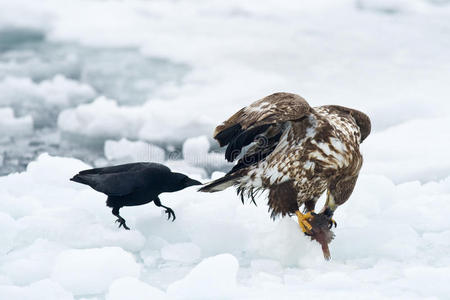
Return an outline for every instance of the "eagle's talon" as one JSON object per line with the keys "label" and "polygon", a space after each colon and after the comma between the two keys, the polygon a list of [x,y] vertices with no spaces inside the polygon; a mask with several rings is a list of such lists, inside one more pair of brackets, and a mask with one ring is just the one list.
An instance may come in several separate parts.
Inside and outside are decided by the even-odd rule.
{"label": "eagle's talon", "polygon": [[299,211],[297,211],[295,212],[298,218],[299,225],[303,232],[307,235],[311,235],[312,227],[312,225],[308,222],[311,221],[314,217],[314,212],[312,211],[305,214],[303,214]]}
{"label": "eagle's talon", "polygon": [[330,230],[334,225],[335,229],[337,227],[337,223],[334,219],[330,218],[328,226]]}

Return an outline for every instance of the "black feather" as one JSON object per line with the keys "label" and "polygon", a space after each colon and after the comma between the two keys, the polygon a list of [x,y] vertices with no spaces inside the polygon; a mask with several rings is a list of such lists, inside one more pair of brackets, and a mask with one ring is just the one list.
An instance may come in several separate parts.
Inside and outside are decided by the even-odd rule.
{"label": "black feather", "polygon": [[259,126],[242,132],[231,140],[226,150],[225,157],[230,162],[234,160],[241,152],[242,148],[248,145],[254,141],[256,136],[264,132],[269,128],[270,124]]}
{"label": "black feather", "polygon": [[267,140],[267,145],[265,145],[260,147],[255,151],[249,154],[247,154],[242,158],[237,163],[227,174],[231,174],[239,170],[255,164],[265,159],[269,155],[273,152],[276,147],[283,132],[281,130],[279,133]]}
{"label": "black feather", "polygon": [[222,147],[230,143],[231,140],[242,132],[242,128],[240,124],[236,124],[218,133],[215,137],[215,139],[220,143],[218,144]]}

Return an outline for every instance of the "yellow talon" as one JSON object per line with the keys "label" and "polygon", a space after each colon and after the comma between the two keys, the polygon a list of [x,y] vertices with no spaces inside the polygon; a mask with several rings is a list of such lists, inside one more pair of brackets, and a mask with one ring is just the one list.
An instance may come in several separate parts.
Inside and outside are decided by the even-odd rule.
{"label": "yellow talon", "polygon": [[299,211],[294,212],[296,213],[300,227],[304,233],[308,233],[311,232],[312,228],[311,224],[309,222],[313,217],[312,212],[309,212],[305,214],[303,214]]}
{"label": "yellow talon", "polygon": [[337,227],[337,222],[332,218],[330,218],[329,228],[331,229],[333,226],[336,227]]}

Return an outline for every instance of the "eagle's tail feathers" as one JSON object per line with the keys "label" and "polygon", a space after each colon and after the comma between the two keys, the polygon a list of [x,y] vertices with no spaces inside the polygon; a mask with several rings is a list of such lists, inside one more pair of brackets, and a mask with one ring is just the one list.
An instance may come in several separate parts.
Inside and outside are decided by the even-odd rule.
{"label": "eagle's tail feathers", "polygon": [[232,186],[237,183],[237,178],[240,176],[237,174],[230,174],[232,175],[227,175],[211,182],[198,190],[201,192],[210,192],[210,193],[224,190],[227,188]]}

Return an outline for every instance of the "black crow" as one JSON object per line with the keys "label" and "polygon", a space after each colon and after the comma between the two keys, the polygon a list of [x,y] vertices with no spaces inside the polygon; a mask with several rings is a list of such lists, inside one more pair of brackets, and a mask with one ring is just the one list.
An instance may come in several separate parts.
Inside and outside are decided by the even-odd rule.
{"label": "black crow", "polygon": [[88,185],[94,189],[107,195],[108,197],[106,202],[107,206],[112,208],[112,214],[118,218],[119,229],[122,225],[125,229],[130,230],[124,219],[119,214],[120,208],[124,206],[131,206],[142,205],[153,201],[156,206],[165,208],[169,220],[172,216],[174,222],[176,217],[174,211],[170,208],[162,205],[158,195],[164,192],[173,192],[178,191],[190,186],[203,184],[201,182],[194,180],[183,174],[173,172],[167,167],[161,164],[153,163],[139,162],[101,168],[96,168],[82,171],[69,180]]}

